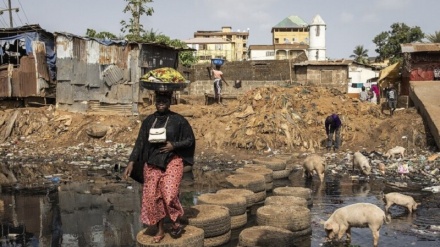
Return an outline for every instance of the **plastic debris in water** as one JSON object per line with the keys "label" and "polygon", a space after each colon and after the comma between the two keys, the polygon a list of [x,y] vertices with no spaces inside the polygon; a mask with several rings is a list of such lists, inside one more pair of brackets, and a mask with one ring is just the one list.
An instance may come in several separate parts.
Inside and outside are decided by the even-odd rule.
{"label": "plastic debris in water", "polygon": [[409,173],[408,164],[403,164],[399,163],[398,168],[398,173],[402,174],[406,174]]}

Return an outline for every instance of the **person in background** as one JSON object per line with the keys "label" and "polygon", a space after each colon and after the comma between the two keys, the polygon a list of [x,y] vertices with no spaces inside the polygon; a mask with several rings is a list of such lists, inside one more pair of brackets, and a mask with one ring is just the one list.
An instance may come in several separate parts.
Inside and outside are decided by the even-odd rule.
{"label": "person in background", "polygon": [[368,95],[366,91],[365,92],[365,88],[363,85],[361,89],[362,91],[360,92],[359,99],[361,102],[364,102],[368,100]]}
{"label": "person in background", "polygon": [[[327,136],[327,151],[330,151],[333,145],[334,151],[337,151],[340,146],[340,134],[342,123],[338,114],[334,113],[330,115],[325,119],[325,129]],[[334,140],[333,138],[334,135]]]}
{"label": "person in background", "polygon": [[374,104],[377,104],[377,97],[375,91],[371,90],[368,92],[369,98],[368,96],[368,101]]}
{"label": "person in background", "polygon": [[[157,233],[153,238],[153,242],[158,243],[165,237],[164,220],[167,215],[172,222],[170,233],[172,237],[179,237],[183,229],[178,219],[183,215],[184,211],[179,200],[179,189],[183,174],[183,170],[184,164],[192,165],[194,161],[195,146],[196,142],[192,128],[186,119],[182,116],[170,110],[171,100],[172,93],[168,92],[162,93],[156,92],[156,111],[145,118],[142,123],[133,149],[129,158],[129,162],[124,172],[124,178],[127,179],[133,170],[133,166],[135,162],[141,162],[141,164],[145,164],[143,170],[144,182],[143,186],[141,212],[141,222],[147,226],[156,225],[158,229]],[[166,142],[162,143],[153,143],[149,141],[149,132],[151,128],[162,128],[164,126],[166,130]]]}
{"label": "person in background", "polygon": [[223,76],[223,72],[220,69],[220,65],[216,65],[215,69],[213,69],[212,68],[211,73],[214,78],[214,99],[218,101],[216,102],[223,105],[221,101],[222,80],[223,81],[225,82],[228,87],[229,85]]}
{"label": "person in background", "polygon": [[394,86],[394,84],[390,84],[389,88],[386,93],[386,96],[388,104],[390,111],[390,116],[393,116],[393,114],[397,106],[397,91]]}
{"label": "person in background", "polygon": [[376,103],[379,104],[380,102],[380,91],[378,86],[376,85],[378,84],[374,84],[371,86],[371,90],[375,93],[376,99],[377,100]]}

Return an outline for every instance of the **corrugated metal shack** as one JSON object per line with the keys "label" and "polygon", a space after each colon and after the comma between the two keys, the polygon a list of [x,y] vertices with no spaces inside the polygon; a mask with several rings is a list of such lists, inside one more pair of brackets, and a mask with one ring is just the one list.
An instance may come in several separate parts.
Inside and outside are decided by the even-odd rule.
{"label": "corrugated metal shack", "polygon": [[401,47],[403,55],[402,82],[401,83],[400,93],[403,95],[409,95],[410,89],[410,81],[440,81],[440,43],[411,43],[409,44],[401,44]]}
{"label": "corrugated metal shack", "polygon": [[27,25],[21,27],[0,29],[0,98],[50,97],[54,98],[56,85],[55,80],[56,76],[54,46],[54,37],[52,33],[47,32],[38,25]]}
{"label": "corrugated metal shack", "polygon": [[178,68],[178,50],[171,47],[153,43],[128,43],[124,41],[92,39],[65,33],[55,33],[57,61],[57,94],[56,98],[57,108],[75,112],[107,112],[111,114],[117,114],[130,115],[138,113],[138,104],[149,98],[149,91],[140,88],[139,81],[141,76],[151,70],[164,67]]}

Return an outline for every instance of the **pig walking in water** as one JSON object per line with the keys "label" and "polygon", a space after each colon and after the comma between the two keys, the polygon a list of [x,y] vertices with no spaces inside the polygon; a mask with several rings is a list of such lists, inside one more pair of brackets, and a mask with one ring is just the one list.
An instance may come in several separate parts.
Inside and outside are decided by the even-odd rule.
{"label": "pig walking in water", "polygon": [[317,154],[312,154],[310,155],[304,159],[303,164],[303,177],[310,178],[312,177],[314,173],[317,173],[322,183],[324,181],[325,167],[325,158]]}
{"label": "pig walking in water", "polygon": [[400,155],[402,159],[403,157],[404,159],[404,154],[406,149],[400,146],[397,146],[393,148],[388,150],[384,155],[387,159],[392,158],[394,158],[394,155]]}
{"label": "pig walking in water", "polygon": [[364,174],[368,176],[371,172],[371,168],[369,164],[368,158],[359,152],[355,152],[353,156],[353,171],[356,167],[357,168]]}
{"label": "pig walking in water", "polygon": [[383,195],[383,199],[386,203],[385,210],[386,213],[390,212],[388,211],[391,206],[395,204],[405,207],[408,209],[410,214],[415,210],[418,208],[416,207],[422,203],[416,203],[413,197],[399,193],[395,192],[393,192]]}
{"label": "pig walking in water", "polygon": [[324,228],[327,234],[327,238],[330,240],[334,239],[337,235],[337,240],[341,240],[345,233],[347,235],[346,240],[349,244],[351,241],[351,228],[353,227],[362,228],[369,227],[372,232],[373,238],[373,245],[376,247],[378,246],[379,234],[380,229],[384,223],[389,223],[389,220],[382,209],[375,205],[370,203],[356,203],[338,209],[330,216],[328,220],[324,222]]}

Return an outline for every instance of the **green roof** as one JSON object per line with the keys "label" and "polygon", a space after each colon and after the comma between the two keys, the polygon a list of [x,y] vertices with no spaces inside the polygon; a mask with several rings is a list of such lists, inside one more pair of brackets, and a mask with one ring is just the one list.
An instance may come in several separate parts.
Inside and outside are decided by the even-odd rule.
{"label": "green roof", "polygon": [[308,25],[308,24],[298,16],[289,16],[273,27],[276,28],[290,28],[307,27]]}

